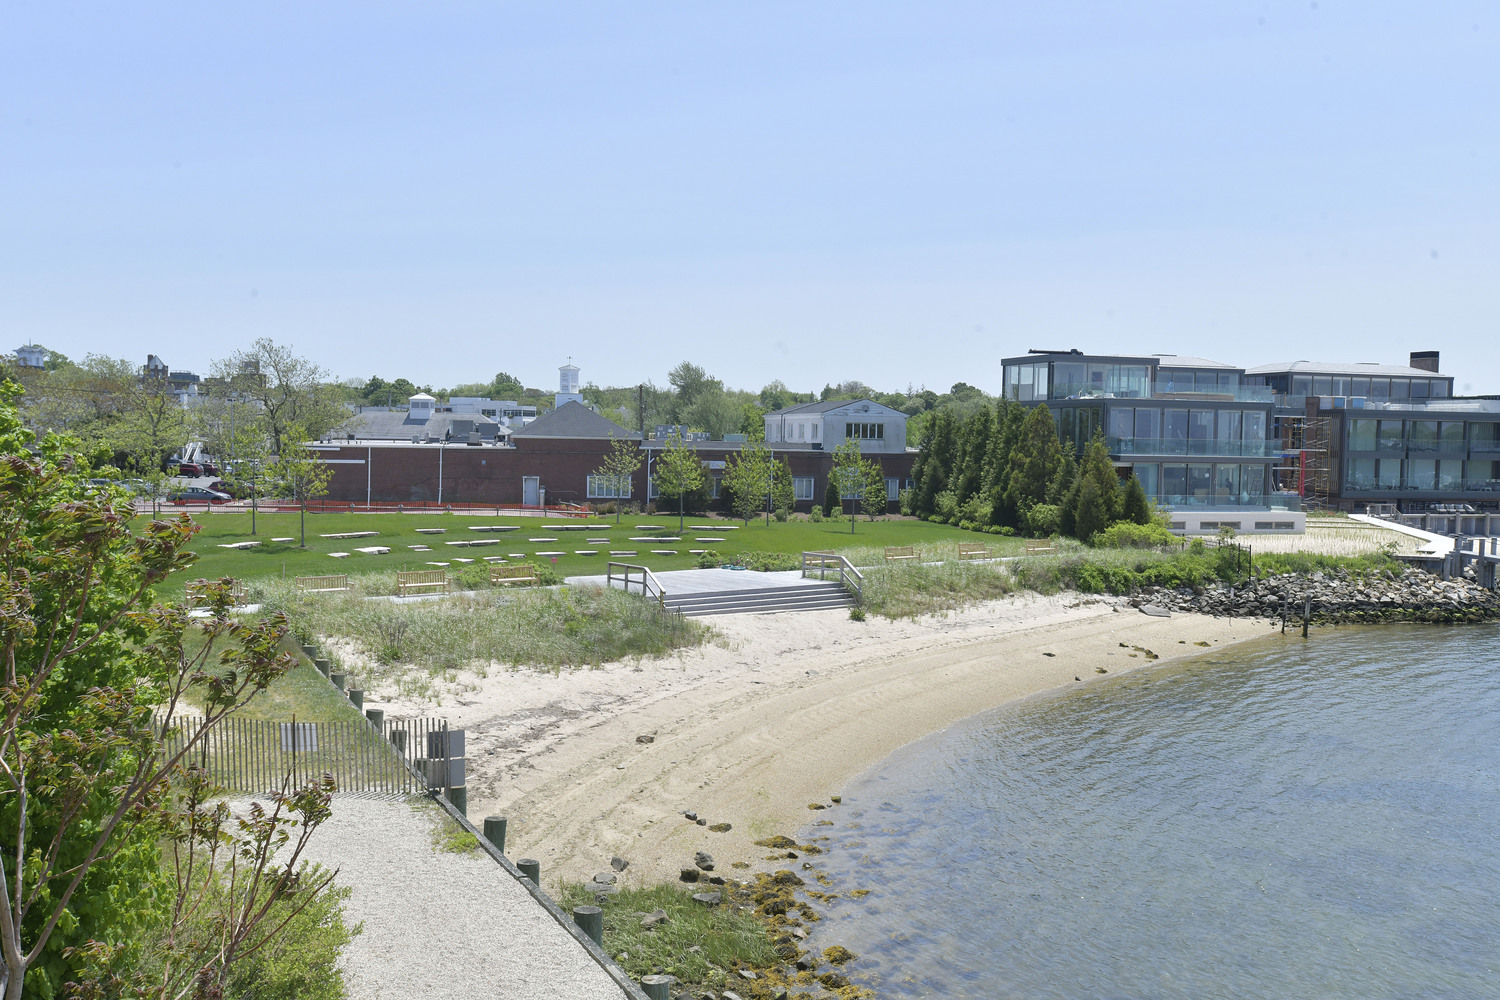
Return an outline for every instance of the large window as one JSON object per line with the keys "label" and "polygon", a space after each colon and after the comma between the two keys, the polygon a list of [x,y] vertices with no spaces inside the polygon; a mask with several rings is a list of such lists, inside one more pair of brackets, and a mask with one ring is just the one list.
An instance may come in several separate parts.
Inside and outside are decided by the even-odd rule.
{"label": "large window", "polygon": [[1262,464],[1247,464],[1242,466],[1241,477],[1241,486],[1242,496],[1247,503],[1259,504],[1264,502],[1266,490],[1266,466]]}
{"label": "large window", "polygon": [[1349,426],[1349,450],[1359,452],[1371,452],[1376,450],[1376,421],[1372,419],[1352,419]]}
{"label": "large window", "polygon": [[1415,452],[1431,452],[1437,450],[1438,438],[1438,421],[1416,420],[1410,422],[1408,426],[1408,450]]}
{"label": "large window", "polygon": [[1378,428],[1378,451],[1402,451],[1404,446],[1403,435],[1403,422],[1399,420],[1380,420]]}
{"label": "large window", "polygon": [[1243,418],[1243,440],[1248,444],[1257,446],[1256,453],[1264,454],[1258,450],[1266,441],[1266,413],[1262,411],[1245,411]]}
{"label": "large window", "polygon": [[1167,504],[1179,504],[1184,503],[1187,497],[1187,466],[1179,464],[1163,464],[1161,468],[1161,496]]}
{"label": "large window", "polygon": [[1437,469],[1437,461],[1430,459],[1414,459],[1407,462],[1407,488],[1414,490],[1424,490],[1429,491],[1435,488]]}
{"label": "large window", "polygon": [[1469,425],[1470,451],[1489,453],[1500,452],[1500,423],[1473,423]]}
{"label": "large window", "polygon": [[1215,478],[1214,499],[1216,503],[1223,504],[1237,503],[1239,499],[1240,485],[1240,466],[1236,464],[1220,464],[1215,467]]}
{"label": "large window", "polygon": [[1182,442],[1185,446],[1188,436],[1188,411],[1182,410],[1169,409],[1164,411],[1163,428],[1162,438],[1170,442]]}
{"label": "large window", "polygon": [[1138,439],[1147,440],[1154,440],[1161,437],[1161,411],[1157,409],[1138,409],[1135,412],[1134,436]]}
{"label": "large window", "polygon": [[587,497],[591,499],[629,499],[632,494],[632,486],[628,477],[617,477],[597,475],[588,475],[586,485]]}
{"label": "large window", "polygon": [[796,501],[805,501],[814,499],[814,477],[793,477],[794,496]]}
{"label": "large window", "polygon": [[1380,459],[1377,463],[1377,485],[1380,489],[1395,490],[1400,488],[1402,481],[1402,461],[1397,459]]}
{"label": "large window", "polygon": [[1462,461],[1445,459],[1438,462],[1437,489],[1451,491],[1462,489]]}
{"label": "large window", "polygon": [[883,440],[884,434],[884,423],[846,423],[846,437],[861,440]]}
{"label": "large window", "polygon": [[1465,451],[1465,444],[1464,423],[1454,421],[1445,421],[1440,425],[1439,442],[1439,450],[1450,454],[1461,453]]}
{"label": "large window", "polygon": [[1188,494],[1195,502],[1204,503],[1210,498],[1213,481],[1213,466],[1208,464],[1188,464]]}
{"label": "large window", "polygon": [[1369,490],[1374,488],[1376,484],[1376,460],[1372,458],[1357,458],[1351,460],[1349,464],[1348,488],[1355,490]]}
{"label": "large window", "polygon": [[885,481],[886,485],[886,493],[888,502],[896,502],[899,498],[899,493],[901,486],[901,479],[893,477],[886,477]]}

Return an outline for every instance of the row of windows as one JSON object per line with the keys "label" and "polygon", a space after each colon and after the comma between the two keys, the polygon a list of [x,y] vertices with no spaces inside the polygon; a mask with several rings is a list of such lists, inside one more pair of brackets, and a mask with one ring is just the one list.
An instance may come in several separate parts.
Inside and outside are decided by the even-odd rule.
{"label": "row of windows", "polygon": [[884,423],[847,423],[845,437],[860,440],[884,440]]}
{"label": "row of windows", "polygon": [[1462,421],[1408,420],[1373,419],[1366,418],[1349,420],[1349,450],[1354,451],[1422,451],[1460,453],[1470,449],[1483,452],[1500,452],[1500,423],[1482,422],[1466,424]]}
{"label": "row of windows", "polygon": [[[628,499],[632,496],[630,483],[626,481],[618,488],[610,481],[611,477],[590,475],[587,484],[587,495],[589,499]],[[810,501],[815,499],[815,477],[793,477],[794,498],[798,501]],[[896,502],[903,482],[898,478],[886,478],[886,488],[889,501]],[[709,481],[710,496],[716,500],[720,497],[723,480],[719,477],[712,477]],[[647,477],[648,497],[653,499],[659,496],[653,477]],[[845,499],[862,498],[863,491],[851,496],[846,495]]]}
{"label": "row of windows", "polygon": [[1388,378],[1378,377],[1281,375],[1275,376],[1247,377],[1247,381],[1264,380],[1278,392],[1295,396],[1344,396],[1363,397],[1373,400],[1398,400],[1448,397],[1450,380],[1443,378]]}
{"label": "row of windows", "polygon": [[1262,505],[1265,501],[1268,480],[1266,464],[1214,463],[1136,463],[1133,468],[1147,495],[1169,505],[1185,505],[1211,503],[1223,504]]}
{"label": "row of windows", "polygon": [[[1266,438],[1267,414],[1262,410],[1221,409],[1217,410],[1110,406],[1107,415],[1106,436],[1111,439],[1111,450],[1140,453],[1165,453],[1262,454]],[[1177,445],[1201,441],[1204,449],[1183,449]],[[1210,442],[1221,448],[1212,452],[1208,450]]]}
{"label": "row of windows", "polygon": [[1351,491],[1384,491],[1389,490],[1500,492],[1500,461],[1488,460],[1365,458],[1353,458],[1348,461],[1346,488]]}

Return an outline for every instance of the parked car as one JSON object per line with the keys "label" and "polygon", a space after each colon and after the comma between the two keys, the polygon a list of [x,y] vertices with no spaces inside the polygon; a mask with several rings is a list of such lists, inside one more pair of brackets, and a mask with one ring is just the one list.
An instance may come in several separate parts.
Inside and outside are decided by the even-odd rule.
{"label": "parked car", "polygon": [[208,484],[208,488],[227,494],[236,500],[248,499],[254,495],[254,491],[250,484],[244,482],[232,480],[216,480]]}
{"label": "parked car", "polygon": [[202,466],[195,463],[189,463],[185,462],[179,464],[178,471],[179,476],[196,478],[201,477],[205,474]]}
{"label": "parked car", "polygon": [[168,500],[175,505],[185,505],[193,503],[200,503],[217,505],[231,502],[232,498],[227,494],[214,490],[201,487],[188,487],[171,492]]}
{"label": "parked car", "polygon": [[200,463],[203,475],[216,477],[221,475],[220,468],[213,463],[205,461]]}

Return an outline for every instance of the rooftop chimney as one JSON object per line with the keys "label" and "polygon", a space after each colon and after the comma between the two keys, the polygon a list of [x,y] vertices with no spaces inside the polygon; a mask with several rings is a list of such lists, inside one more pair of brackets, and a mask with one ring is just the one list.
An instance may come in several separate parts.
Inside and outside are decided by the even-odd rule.
{"label": "rooftop chimney", "polygon": [[1439,372],[1439,360],[1440,352],[1435,351],[1410,352],[1410,367],[1435,373]]}

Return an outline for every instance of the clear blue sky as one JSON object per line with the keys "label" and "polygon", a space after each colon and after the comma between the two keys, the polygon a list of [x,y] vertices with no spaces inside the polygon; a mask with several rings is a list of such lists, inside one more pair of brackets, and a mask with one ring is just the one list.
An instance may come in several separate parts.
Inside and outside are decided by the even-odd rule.
{"label": "clear blue sky", "polygon": [[1242,365],[1295,359],[1403,362],[1412,349],[1437,349],[1461,391],[1500,392],[1500,9],[1489,3],[1379,2],[718,3],[84,4],[8,4],[0,37],[0,337],[6,350],[34,340],[77,358],[94,351],[196,369],[261,335],[290,343],[341,377],[379,375],[449,386],[506,371],[545,387],[569,354],[599,384],[633,384],[691,359],[736,388],[779,379],[803,391],[851,377],[888,389],[966,381],[997,392],[1001,357],[1035,347],[1201,354]]}

